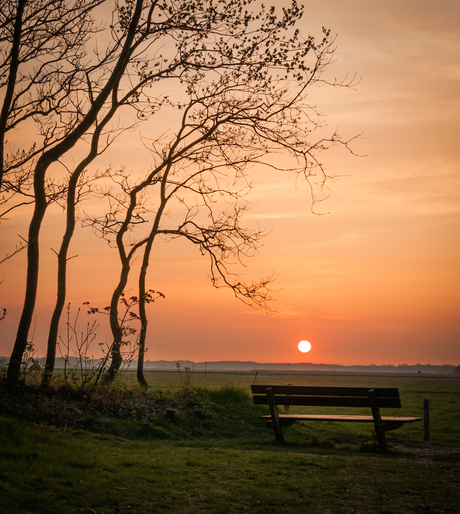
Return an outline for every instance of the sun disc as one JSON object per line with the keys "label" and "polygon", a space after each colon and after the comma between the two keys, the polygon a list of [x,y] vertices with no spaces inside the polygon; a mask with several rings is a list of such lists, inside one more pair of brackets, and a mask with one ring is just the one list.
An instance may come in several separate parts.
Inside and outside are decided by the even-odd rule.
{"label": "sun disc", "polygon": [[304,341],[300,341],[298,345],[298,348],[300,352],[305,353],[309,352],[311,349],[311,345],[309,341],[303,340]]}

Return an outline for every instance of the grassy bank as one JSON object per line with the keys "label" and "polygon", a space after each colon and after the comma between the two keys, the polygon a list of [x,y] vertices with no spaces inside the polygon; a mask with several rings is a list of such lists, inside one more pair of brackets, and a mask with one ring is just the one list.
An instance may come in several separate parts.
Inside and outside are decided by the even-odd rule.
{"label": "grassy bank", "polygon": [[[194,390],[184,390],[173,382],[177,374],[148,373],[152,391],[146,394],[131,393],[115,405],[107,399],[88,405],[69,402],[58,404],[53,396],[28,396],[29,412],[34,412],[35,420],[28,416],[26,406],[14,416],[3,409],[0,419],[0,512],[100,513],[131,512],[140,513],[169,512],[244,512],[383,513],[436,512],[455,513],[460,510],[459,452],[460,446],[459,381],[416,377],[402,381],[396,377],[294,377],[297,384],[303,379],[333,385],[399,385],[403,396],[403,414],[420,414],[422,398],[432,399],[432,443],[424,443],[421,424],[410,425],[388,434],[394,449],[384,456],[374,450],[372,428],[363,425],[322,423],[295,425],[286,431],[287,445],[279,446],[259,418],[266,409],[254,406],[248,391],[254,375],[215,373],[206,375]],[[69,409],[54,424],[49,421],[54,409]],[[294,381],[292,376],[270,376],[270,382]],[[256,377],[259,382],[267,382],[269,377]],[[200,379],[197,375],[192,377],[192,386]]]}

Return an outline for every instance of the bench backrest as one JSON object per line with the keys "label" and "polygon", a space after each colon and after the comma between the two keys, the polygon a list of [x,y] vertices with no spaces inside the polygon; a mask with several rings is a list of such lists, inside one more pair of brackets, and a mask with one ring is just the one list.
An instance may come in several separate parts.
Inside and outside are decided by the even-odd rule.
{"label": "bench backrest", "polygon": [[[347,387],[327,386],[274,385],[265,385],[253,384],[251,387],[255,404],[268,405],[273,401],[277,405],[318,406],[343,407],[372,407],[372,402],[376,400],[378,408],[401,408],[401,402],[398,388]],[[271,388],[270,395],[272,399],[267,395],[268,388]]]}

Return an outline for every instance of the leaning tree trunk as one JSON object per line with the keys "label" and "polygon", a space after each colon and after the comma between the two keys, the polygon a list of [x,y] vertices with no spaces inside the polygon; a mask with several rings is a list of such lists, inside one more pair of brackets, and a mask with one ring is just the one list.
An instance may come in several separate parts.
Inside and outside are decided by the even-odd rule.
{"label": "leaning tree trunk", "polygon": [[68,250],[75,229],[76,221],[75,209],[76,201],[76,196],[78,182],[83,172],[87,167],[98,155],[98,147],[99,139],[103,129],[112,118],[118,107],[118,103],[112,103],[111,109],[97,127],[92,137],[91,148],[88,154],[78,165],[70,178],[69,183],[67,197],[67,205],[66,228],[58,255],[57,299],[50,324],[48,337],[47,352],[43,380],[45,385],[50,382],[54,371],[59,325],[65,303],[66,295]]}
{"label": "leaning tree trunk", "polygon": [[28,337],[32,321],[36,301],[38,284],[39,268],[39,236],[41,224],[45,215],[47,205],[44,182],[45,175],[48,165],[45,159],[40,159],[37,165],[34,180],[35,208],[29,228],[27,254],[27,266],[26,289],[25,298],[22,312],[12,353],[10,358],[7,375],[7,389],[10,393],[19,380],[22,360],[28,341]]}
{"label": "leaning tree trunk", "polygon": [[[59,325],[64,307],[66,295],[67,269],[67,260],[68,250],[75,226],[75,213],[74,209],[75,187],[72,192],[69,184],[67,212],[67,222],[66,231],[63,238],[58,256],[57,294],[56,303],[52,316],[48,335],[47,350],[43,380],[45,385],[50,383],[54,371]],[[72,209],[68,208],[72,203]]]}
{"label": "leaning tree trunk", "polygon": [[121,295],[126,285],[129,272],[129,265],[123,267],[119,283],[112,296],[109,317],[110,315],[110,325],[113,341],[110,350],[111,363],[107,372],[104,378],[105,382],[110,383],[114,380],[122,364],[123,360],[121,353],[121,348],[123,337],[123,328],[120,324],[118,317],[118,306]]}
{"label": "leaning tree trunk", "polygon": [[0,115],[0,191],[3,183],[4,169],[5,135],[6,133],[8,120],[11,110],[19,66],[19,58],[21,50],[21,36],[23,28],[23,16],[27,0],[18,0],[16,13],[11,51],[9,57],[9,75],[8,75],[6,91],[4,94],[3,103]]}
{"label": "leaning tree trunk", "polygon": [[148,320],[146,311],[147,297],[147,293],[145,283],[152,248],[155,238],[158,233],[160,221],[163,213],[168,202],[168,198],[165,190],[169,173],[171,166],[169,165],[166,170],[162,179],[161,192],[161,201],[150,233],[145,245],[143,259],[139,276],[139,315],[141,323],[141,328],[139,340],[139,350],[137,370],[137,379],[141,386],[147,389],[148,385],[144,375],[144,360],[146,348],[145,346],[146,340]]}
{"label": "leaning tree trunk", "polygon": [[148,385],[144,375],[144,358],[146,349],[145,345],[146,341],[147,329],[148,321],[146,311],[146,302],[147,304],[145,281],[149,258],[153,239],[149,239],[144,250],[144,256],[139,277],[139,315],[141,323],[141,327],[139,339],[139,347],[137,369],[137,379],[142,388],[147,389]]}
{"label": "leaning tree trunk", "polygon": [[111,332],[113,341],[110,350],[111,363],[107,372],[104,378],[105,382],[109,383],[113,381],[121,366],[123,361],[121,353],[121,348],[123,341],[124,330],[121,322],[119,318],[119,313],[118,308],[120,300],[127,283],[130,271],[130,262],[136,250],[143,242],[135,244],[127,255],[126,255],[123,243],[123,235],[127,228],[127,224],[125,224],[117,235],[117,244],[122,267],[118,284],[112,295],[109,314]]}

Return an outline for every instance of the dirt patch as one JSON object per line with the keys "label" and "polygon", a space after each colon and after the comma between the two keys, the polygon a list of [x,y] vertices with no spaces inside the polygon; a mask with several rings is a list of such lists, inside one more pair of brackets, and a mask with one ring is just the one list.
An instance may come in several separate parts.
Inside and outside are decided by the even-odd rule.
{"label": "dirt patch", "polygon": [[460,463],[460,450],[456,448],[448,447],[427,442],[416,442],[412,441],[398,442],[393,441],[392,444],[395,450],[404,453],[408,453],[416,456],[418,458],[428,461],[444,461],[454,463]]}

